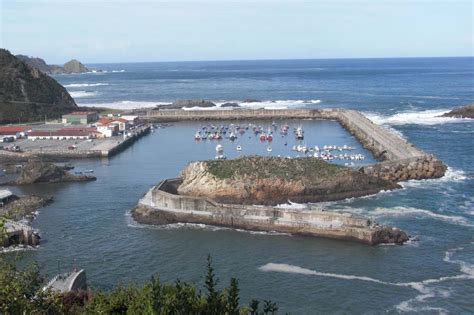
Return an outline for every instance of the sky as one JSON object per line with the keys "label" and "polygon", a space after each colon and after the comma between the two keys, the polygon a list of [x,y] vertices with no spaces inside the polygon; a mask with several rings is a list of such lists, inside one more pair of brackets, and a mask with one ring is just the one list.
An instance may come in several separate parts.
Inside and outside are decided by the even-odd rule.
{"label": "sky", "polygon": [[93,0],[0,0],[0,46],[14,53],[41,57],[49,63],[61,64],[73,58],[90,63],[212,60],[347,58],[461,56],[474,56],[473,1],[446,0],[442,1],[377,0],[367,1],[352,0],[300,1],[248,1],[209,1]]}

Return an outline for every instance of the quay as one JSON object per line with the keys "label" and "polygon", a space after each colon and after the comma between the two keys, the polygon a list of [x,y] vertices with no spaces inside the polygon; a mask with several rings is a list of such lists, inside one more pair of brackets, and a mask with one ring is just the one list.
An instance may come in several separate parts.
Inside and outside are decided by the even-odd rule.
{"label": "quay", "polygon": [[3,247],[7,247],[13,245],[24,245],[35,246],[39,244],[40,237],[34,230],[31,226],[16,221],[10,220],[5,220],[4,231],[0,231],[5,234],[2,242]]}
{"label": "quay", "polygon": [[[146,124],[131,131],[129,136],[125,138],[117,136],[103,139],[75,140],[70,139],[68,140],[43,140],[19,139],[14,142],[21,148],[21,152],[13,152],[5,150],[0,150],[0,160],[10,160],[19,161],[37,157],[55,160],[75,159],[84,158],[91,158],[110,157],[122,151],[131,145],[140,138],[150,133],[151,129],[150,125]],[[69,148],[74,144],[74,149]]]}
{"label": "quay", "polygon": [[363,173],[394,181],[399,181],[411,179],[419,179],[438,178],[443,176],[447,168],[443,163],[434,156],[423,151],[396,134],[383,127],[376,124],[359,112],[355,110],[340,108],[325,108],[323,109],[241,109],[219,110],[151,110],[139,118],[151,122],[205,121],[210,120],[250,120],[269,119],[273,120],[284,119],[313,119],[332,120],[336,121],[349,132],[367,149],[372,153],[379,163],[359,168]]}
{"label": "quay", "polygon": [[177,188],[181,183],[181,179],[165,179],[146,193],[132,213],[134,219],[140,223],[147,224],[195,223],[257,231],[270,231],[343,240],[355,241],[370,245],[376,245],[382,243],[392,243],[401,244],[408,239],[406,233],[395,228],[380,226],[365,218],[348,213],[329,211],[318,209],[294,209],[266,206],[257,206],[219,203],[209,198],[178,195]]}

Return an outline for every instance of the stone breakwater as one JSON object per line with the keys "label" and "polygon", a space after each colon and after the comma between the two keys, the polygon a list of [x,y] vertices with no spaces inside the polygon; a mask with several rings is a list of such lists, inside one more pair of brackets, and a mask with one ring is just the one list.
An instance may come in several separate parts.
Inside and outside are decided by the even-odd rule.
{"label": "stone breakwater", "polygon": [[361,172],[386,179],[397,181],[411,179],[421,179],[438,178],[444,176],[447,167],[433,155],[428,154],[394,133],[385,128],[374,123],[358,111],[340,108],[328,108],[324,109],[254,109],[212,110],[152,110],[141,118],[151,121],[162,122],[204,120],[240,120],[263,119],[315,119],[334,120],[338,122],[349,132],[367,149],[371,151],[376,158],[383,162],[360,168]]}
{"label": "stone breakwater", "polygon": [[182,179],[169,179],[152,188],[140,201],[132,213],[133,218],[139,223],[148,224],[195,223],[258,231],[272,231],[287,233],[361,242],[365,244],[374,245],[382,243],[389,243],[402,244],[408,240],[407,234],[399,229],[380,226],[365,218],[346,213],[326,211],[318,209],[297,209],[263,206],[255,206],[219,203],[209,198],[178,195],[176,190]]}

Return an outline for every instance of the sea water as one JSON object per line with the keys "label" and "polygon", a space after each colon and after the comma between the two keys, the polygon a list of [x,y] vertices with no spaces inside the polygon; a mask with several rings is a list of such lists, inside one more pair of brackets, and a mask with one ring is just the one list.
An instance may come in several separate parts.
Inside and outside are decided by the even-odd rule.
{"label": "sea water", "polygon": [[[159,129],[111,159],[74,161],[77,169],[94,169],[97,182],[41,185],[13,189],[25,193],[50,194],[55,196],[55,202],[41,210],[33,224],[42,234],[41,247],[21,253],[21,262],[38,261],[44,273],[52,275],[58,272],[58,260],[63,271],[75,265],[86,269],[90,285],[108,290],[119,283],[141,283],[157,272],[165,282],[179,279],[195,282],[200,288],[204,280],[206,255],[211,253],[221,285],[226,285],[231,277],[238,277],[241,290],[241,302],[246,303],[252,298],[274,300],[282,313],[290,311],[294,314],[323,313],[394,313],[405,312],[444,313],[472,313],[474,309],[474,171],[474,122],[470,120],[437,117],[451,108],[474,101],[474,58],[417,58],[412,59],[306,60],[152,63],[87,65],[105,72],[55,76],[71,93],[78,104],[120,108],[143,107],[172,102],[176,99],[209,99],[219,104],[232,100],[248,107],[285,108],[349,107],[362,111],[371,119],[403,137],[425,151],[434,154],[450,167],[442,179],[403,182],[400,190],[322,204],[326,208],[343,210],[368,216],[382,223],[400,227],[411,235],[411,241],[403,246],[368,246],[356,243],[273,233],[256,233],[198,225],[177,224],[161,227],[148,226],[134,223],[129,212],[150,187],[165,178],[175,177],[188,161],[214,158],[216,142],[194,142],[194,133],[206,123],[179,123]],[[272,145],[272,155],[297,156],[290,148],[295,144],[291,128],[303,125],[306,145],[352,145],[371,162],[371,156],[335,122],[315,121],[277,121],[290,124],[290,134],[285,139],[276,134],[273,143],[262,143],[246,134],[232,143],[227,138],[221,142],[229,158],[245,154],[268,155],[267,146]],[[234,149],[240,144],[243,150],[240,154]],[[247,99],[254,99],[260,102],[243,103]]]}

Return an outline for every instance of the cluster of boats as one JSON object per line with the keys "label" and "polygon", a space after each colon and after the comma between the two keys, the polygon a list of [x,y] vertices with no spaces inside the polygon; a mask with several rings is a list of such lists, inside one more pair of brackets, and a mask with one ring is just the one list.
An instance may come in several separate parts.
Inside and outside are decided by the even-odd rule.
{"label": "cluster of boats", "polygon": [[[227,139],[234,141],[243,136],[247,133],[249,138],[252,138],[252,134],[263,143],[264,142],[272,143],[274,135],[279,133],[282,138],[289,134],[290,128],[288,124],[284,124],[279,128],[274,121],[269,128],[250,123],[239,125],[241,124],[218,125],[210,124],[202,126],[194,135],[195,141],[208,140],[218,140]],[[293,133],[298,144],[292,147],[293,151],[328,161],[337,160],[349,161],[345,165],[353,165],[353,161],[362,161],[366,157],[362,154],[351,153],[356,148],[346,145],[339,146],[333,145],[315,146],[313,147],[302,144],[304,137],[304,131],[302,127],[293,128]],[[217,144],[215,149],[216,153],[215,158],[221,160],[227,158],[224,152],[224,148],[222,144]],[[234,148],[239,154],[244,150],[240,144]],[[270,154],[273,150],[270,144],[266,150]],[[284,141],[285,147],[288,143]]]}
{"label": "cluster of boats", "polygon": [[[272,142],[274,135],[278,130],[278,125],[273,121],[270,127],[266,128],[260,125],[256,125],[251,123],[243,125],[236,124],[224,125],[219,125],[209,124],[201,127],[201,129],[196,131],[194,138],[196,141],[207,140],[217,140],[228,139],[232,141],[236,140],[239,136],[243,136],[247,132],[252,132],[260,141],[265,142],[265,141]],[[294,133],[297,140],[304,140],[304,132],[301,126],[297,128],[294,128]],[[288,124],[284,124],[279,130],[279,132],[282,137],[287,136],[290,128]]]}
{"label": "cluster of boats", "polygon": [[313,148],[305,145],[300,144],[298,145],[294,145],[292,149],[295,151],[306,154],[309,154],[316,158],[319,158],[325,160],[346,160],[357,161],[364,160],[365,156],[362,154],[349,154],[346,152],[343,155],[343,151],[351,151],[355,149],[355,148],[345,145],[341,146],[331,145],[325,145],[321,147],[317,146]]}

